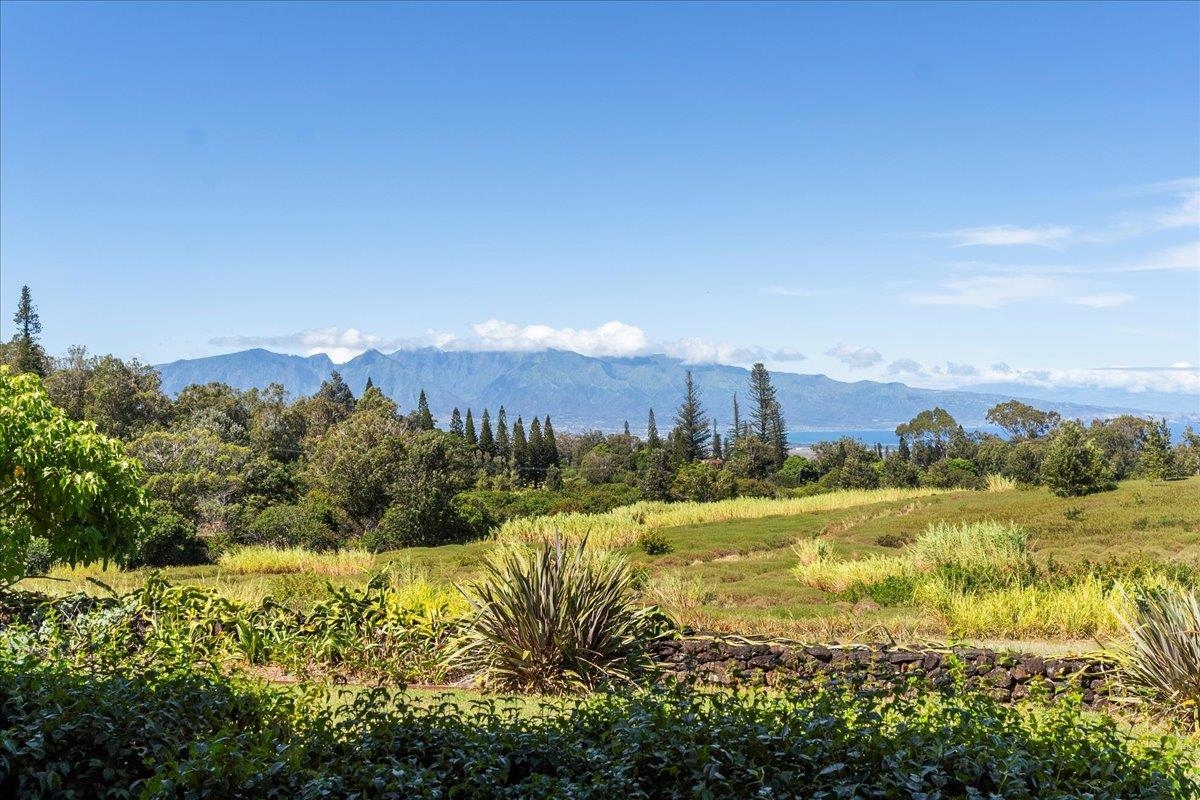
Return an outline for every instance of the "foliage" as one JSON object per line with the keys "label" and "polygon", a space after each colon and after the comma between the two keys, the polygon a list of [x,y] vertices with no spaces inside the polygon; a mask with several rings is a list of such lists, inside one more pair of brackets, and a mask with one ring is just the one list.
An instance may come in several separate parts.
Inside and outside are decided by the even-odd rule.
{"label": "foliage", "polygon": [[1075,497],[1115,488],[1100,450],[1095,443],[1086,437],[1081,426],[1074,422],[1067,422],[1061,426],[1051,442],[1042,465],[1042,479],[1056,495],[1064,497]]}
{"label": "foliage", "polygon": [[207,549],[202,541],[197,537],[195,525],[161,501],[151,501],[144,532],[130,561],[132,566],[143,566],[162,567],[205,563],[208,559]]}
{"label": "foliage", "polygon": [[300,547],[319,551],[337,549],[345,544],[345,537],[340,534],[333,509],[314,498],[307,498],[304,502],[297,504],[284,504],[271,506],[263,510],[248,527],[248,536],[244,537],[246,541],[280,547]]}
{"label": "foliage", "polygon": [[124,558],[135,548],[141,527],[145,501],[141,486],[141,471],[137,462],[125,456],[119,443],[97,433],[93,425],[73,421],[51,403],[38,377],[32,374],[13,375],[7,367],[0,367],[0,582],[10,581],[23,575],[30,538],[37,536],[48,540],[53,560],[73,564],[106,558]]}
{"label": "foliage", "polygon": [[592,689],[602,684],[629,683],[651,666],[643,644],[661,632],[662,620],[656,610],[636,607],[633,576],[625,558],[589,552],[583,543],[569,547],[560,536],[532,550],[511,547],[485,562],[485,576],[471,586],[468,596],[474,613],[454,662],[472,671],[485,686],[511,691],[554,693]]}
{"label": "foliage", "polygon": [[54,565],[54,557],[49,540],[43,537],[35,536],[30,539],[25,554],[24,574],[31,576],[47,574]]}
{"label": "foliage", "polygon": [[1132,684],[1153,694],[1169,714],[1186,719],[1193,730],[1200,730],[1200,599],[1194,585],[1190,589],[1174,588],[1142,592],[1131,598],[1125,595],[1117,613],[1130,641],[1122,651],[1124,674]]}
{"label": "foliage", "polygon": [[978,473],[976,465],[969,460],[961,458],[946,458],[931,464],[919,478],[922,484],[940,488],[977,489],[985,488],[985,481]]}
{"label": "foliage", "polygon": [[733,498],[736,494],[737,484],[731,473],[720,469],[708,462],[694,462],[682,464],[671,485],[671,497],[677,500],[704,503]]}
{"label": "foliage", "polygon": [[645,553],[652,556],[668,554],[673,549],[669,540],[659,530],[646,530],[639,536],[638,543],[639,548]]}
{"label": "foliage", "polygon": [[1036,439],[1052,431],[1061,421],[1061,415],[1054,411],[1046,412],[1014,399],[997,405],[988,410],[986,417],[988,421],[999,426],[1007,431],[1013,439]]}
{"label": "foliage", "polygon": [[503,701],[421,703],[382,689],[337,695],[319,691],[280,691],[236,675],[183,665],[123,666],[108,673],[94,673],[63,663],[0,651],[0,791],[9,796],[308,798],[326,796],[524,798],[628,798],[979,797],[1038,800],[1160,800],[1195,796],[1198,788],[1189,750],[1174,738],[1136,738],[1113,721],[1066,703],[1039,710],[1005,705],[977,692],[924,693],[884,698],[832,688],[804,692],[698,691],[680,687],[544,702],[538,714],[513,714]]}

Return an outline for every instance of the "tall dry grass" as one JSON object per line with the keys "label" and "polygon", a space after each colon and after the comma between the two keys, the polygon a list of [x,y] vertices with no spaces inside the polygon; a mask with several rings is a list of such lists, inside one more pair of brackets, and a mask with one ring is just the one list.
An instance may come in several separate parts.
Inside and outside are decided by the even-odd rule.
{"label": "tall dry grass", "polygon": [[495,538],[502,542],[538,543],[550,540],[557,534],[569,541],[581,541],[586,537],[589,545],[603,549],[624,547],[635,544],[643,531],[692,525],[839,510],[878,503],[900,501],[945,493],[950,491],[930,488],[899,489],[847,490],[799,498],[741,498],[712,502],[640,502],[601,514],[575,513],[509,520],[496,531]]}
{"label": "tall dry grass", "polygon": [[267,574],[310,573],[332,577],[343,577],[362,574],[374,567],[374,557],[366,551],[344,550],[327,553],[318,553],[299,547],[282,549],[265,546],[248,546],[223,553],[218,559],[218,566],[229,573],[246,575],[255,574]]}

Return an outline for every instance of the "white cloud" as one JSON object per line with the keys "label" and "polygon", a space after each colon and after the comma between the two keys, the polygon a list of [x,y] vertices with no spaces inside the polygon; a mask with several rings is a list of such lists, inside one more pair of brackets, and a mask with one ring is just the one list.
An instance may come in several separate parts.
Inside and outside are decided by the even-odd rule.
{"label": "white cloud", "polygon": [[904,374],[936,388],[952,388],[998,383],[1019,384],[1035,388],[1060,389],[1065,388],[1116,389],[1136,393],[1150,391],[1173,393],[1200,394],[1200,370],[1185,361],[1177,361],[1169,367],[1139,366],[1115,366],[1092,368],[1015,368],[1003,362],[984,367],[948,362],[945,368],[940,366],[924,369],[915,361],[903,359],[888,366],[887,374]]}
{"label": "white cloud", "polygon": [[616,321],[607,322],[593,329],[554,328],[544,325],[529,325],[523,326],[495,319],[471,325],[473,336],[461,349],[516,351],[535,351],[549,349],[567,350],[590,356],[628,356],[644,354],[650,351],[650,345],[643,329]]}
{"label": "white cloud", "polygon": [[1066,298],[1066,302],[1076,305],[1080,305],[1095,308],[1110,308],[1128,304],[1136,299],[1132,294],[1110,292],[1081,295]]}
{"label": "white cloud", "polygon": [[[342,363],[370,349],[397,349],[412,340],[398,340],[367,333],[352,327],[342,330],[335,326],[303,330],[292,334],[259,336],[234,336],[218,337],[210,340],[210,344],[223,348],[267,347],[309,356],[324,353],[336,363]],[[426,346],[436,344],[444,335],[428,332]]]}
{"label": "white cloud", "polygon": [[885,375],[918,375],[923,373],[923,368],[921,364],[911,359],[900,359],[890,363],[885,370]]}
{"label": "white cloud", "polygon": [[389,351],[435,347],[444,350],[526,352],[556,349],[597,357],[626,357],[663,353],[692,364],[706,363],[749,364],[756,362],[798,362],[806,357],[794,348],[768,348],[689,338],[664,342],[652,342],[641,328],[613,320],[591,329],[557,328],[545,325],[519,325],[496,318],[470,325],[471,335],[461,337],[455,334],[430,330],[420,337],[391,338],[365,333],[355,328],[327,327],[283,335],[221,337],[210,340],[210,344],[222,348],[266,347],[284,352],[311,355],[325,353],[336,363],[343,363],[370,349]]}
{"label": "white cloud", "polygon": [[997,308],[1011,303],[1043,300],[1062,294],[1062,282],[1049,276],[1030,274],[979,276],[949,280],[939,292],[913,293],[904,296],[908,302],[925,305],[978,307],[983,308]]}
{"label": "white cloud", "polygon": [[876,350],[870,347],[850,345],[841,343],[826,351],[825,355],[833,357],[852,369],[864,368],[872,366],[883,360],[883,356]]}
{"label": "white cloud", "polygon": [[1058,225],[1047,225],[1031,227],[1023,227],[1008,225],[994,225],[959,229],[947,232],[931,234],[936,237],[954,240],[953,247],[983,246],[1010,246],[1017,245],[1058,246],[1071,238],[1075,232],[1072,228]]}

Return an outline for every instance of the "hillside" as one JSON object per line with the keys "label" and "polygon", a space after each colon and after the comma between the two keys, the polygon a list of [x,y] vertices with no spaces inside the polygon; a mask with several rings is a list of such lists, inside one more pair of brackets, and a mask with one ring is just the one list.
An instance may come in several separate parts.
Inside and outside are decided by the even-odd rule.
{"label": "hillside", "polygon": [[[746,395],[747,369],[724,365],[685,365],[682,361],[662,355],[628,358],[597,358],[556,350],[523,353],[446,351],[430,348],[385,354],[371,350],[339,366],[322,354],[304,358],[257,349],[160,365],[164,390],[173,394],[192,383],[220,381],[245,390],[278,382],[294,395],[313,393],[335,368],[358,394],[369,378],[404,409],[414,408],[420,389],[426,390],[434,415],[445,421],[453,407],[478,409],[504,404],[511,415],[551,414],[561,430],[592,428],[618,430],[626,419],[637,433],[643,429],[648,408],[654,408],[661,426],[668,426],[680,396],[684,370],[692,369],[707,407],[723,428],[728,426],[732,394]],[[887,428],[906,421],[923,409],[941,405],[967,426],[984,423],[986,410],[1013,395],[913,388],[897,382],[840,382],[824,376],[776,372],[773,376],[789,426],[794,429]],[[1083,419],[1115,413],[1121,409],[1070,402],[1031,401],[1035,404]]]}

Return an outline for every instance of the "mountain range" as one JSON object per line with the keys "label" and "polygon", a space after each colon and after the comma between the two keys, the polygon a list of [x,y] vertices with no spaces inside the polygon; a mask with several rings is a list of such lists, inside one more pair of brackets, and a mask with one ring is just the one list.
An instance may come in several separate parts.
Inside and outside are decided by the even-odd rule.
{"label": "mountain range", "polygon": [[[340,365],[323,354],[305,357],[256,349],[159,365],[164,391],[174,395],[190,384],[220,381],[242,390],[281,383],[292,396],[311,394],[336,369],[356,394],[362,393],[368,378],[404,410],[413,409],[423,388],[435,417],[447,422],[452,408],[495,411],[504,404],[510,419],[550,414],[558,430],[619,430],[627,419],[636,434],[644,430],[648,410],[654,408],[661,429],[668,428],[682,395],[685,371],[691,369],[710,417],[717,418],[722,429],[729,426],[734,392],[745,402],[749,371],[740,367],[714,364],[690,365],[664,354],[635,357],[592,357],[558,349],[533,352],[469,352],[426,348],[385,354],[372,349]],[[941,405],[967,427],[985,424],[986,409],[1015,395],[917,388],[896,382],[841,382],[824,376],[776,372],[771,375],[790,430],[885,429],[906,421],[922,410]],[[1133,409],[1065,401],[1022,398],[1034,405],[1086,420]]]}

